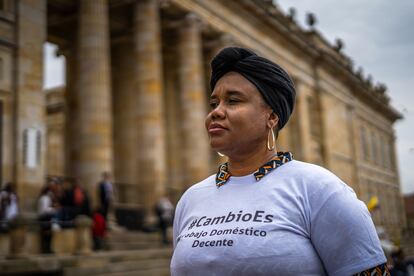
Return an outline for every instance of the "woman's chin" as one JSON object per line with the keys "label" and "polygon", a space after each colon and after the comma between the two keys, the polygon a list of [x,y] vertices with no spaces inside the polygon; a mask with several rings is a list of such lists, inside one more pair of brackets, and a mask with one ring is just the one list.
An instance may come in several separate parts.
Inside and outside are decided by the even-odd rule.
{"label": "woman's chin", "polygon": [[227,146],[221,142],[211,140],[210,143],[210,145],[213,151],[219,152],[224,154],[224,153],[228,147],[229,146]]}

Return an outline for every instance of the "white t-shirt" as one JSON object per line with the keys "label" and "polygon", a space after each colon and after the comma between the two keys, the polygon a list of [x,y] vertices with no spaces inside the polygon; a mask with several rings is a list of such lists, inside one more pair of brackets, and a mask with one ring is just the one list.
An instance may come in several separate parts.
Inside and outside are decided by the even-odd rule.
{"label": "white t-shirt", "polygon": [[364,203],[358,200],[353,190],[332,173],[318,166],[293,160],[272,171],[258,182],[253,174],[240,177],[233,176],[220,188],[216,188],[214,175],[193,186],[186,191],[177,205],[174,223],[174,252],[171,264],[171,275],[327,275],[351,275],[381,264],[386,261],[370,215]]}

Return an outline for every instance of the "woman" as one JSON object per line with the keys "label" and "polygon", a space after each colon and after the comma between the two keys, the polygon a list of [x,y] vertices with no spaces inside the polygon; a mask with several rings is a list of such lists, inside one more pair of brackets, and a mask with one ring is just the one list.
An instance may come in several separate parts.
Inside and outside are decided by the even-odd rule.
{"label": "woman", "polygon": [[354,275],[371,269],[386,275],[385,258],[368,211],[363,203],[357,199],[352,189],[330,172],[318,166],[294,160],[289,152],[277,152],[275,142],[278,132],[286,124],[293,109],[296,94],[292,80],[282,68],[270,61],[244,48],[231,47],[223,49],[212,61],[211,96],[210,102],[211,110],[206,119],[206,125],[212,149],[228,156],[229,161],[219,167],[218,173],[189,188],[184,194],[177,205],[174,224],[174,252],[171,265],[172,275]]}

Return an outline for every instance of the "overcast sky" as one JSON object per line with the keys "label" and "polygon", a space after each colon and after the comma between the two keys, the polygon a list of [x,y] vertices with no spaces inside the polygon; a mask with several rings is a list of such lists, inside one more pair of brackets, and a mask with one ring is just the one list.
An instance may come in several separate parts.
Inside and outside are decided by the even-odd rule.
{"label": "overcast sky", "polygon": [[[318,19],[317,28],[332,43],[336,37],[343,39],[345,43],[344,52],[353,59],[356,66],[362,66],[365,74],[372,74],[374,82],[384,82],[389,89],[388,94],[391,98],[391,104],[404,115],[404,120],[400,121],[395,125],[397,137],[397,151],[401,180],[402,193],[414,193],[414,95],[412,87],[414,87],[414,71],[413,67],[414,57],[414,0],[372,0],[368,1],[352,0],[343,1],[325,0],[277,0],[278,5],[287,12],[290,7],[295,7],[297,11],[297,20],[303,27],[306,12],[313,12]],[[54,46],[46,45],[45,87],[52,87],[64,84],[63,64],[65,60],[53,56]]]}

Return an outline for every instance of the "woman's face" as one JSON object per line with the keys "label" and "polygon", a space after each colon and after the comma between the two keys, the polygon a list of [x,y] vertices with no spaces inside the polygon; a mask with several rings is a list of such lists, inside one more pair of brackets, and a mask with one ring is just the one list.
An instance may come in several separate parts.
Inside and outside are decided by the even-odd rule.
{"label": "woman's face", "polygon": [[239,73],[233,72],[229,72],[219,79],[210,98],[210,105],[211,109],[205,121],[206,128],[210,138],[210,144],[213,149],[229,156],[237,154],[248,153],[262,148],[266,148],[267,135],[270,128],[275,126],[277,122],[277,116],[273,113],[271,109],[264,101],[260,93],[254,85]]}

